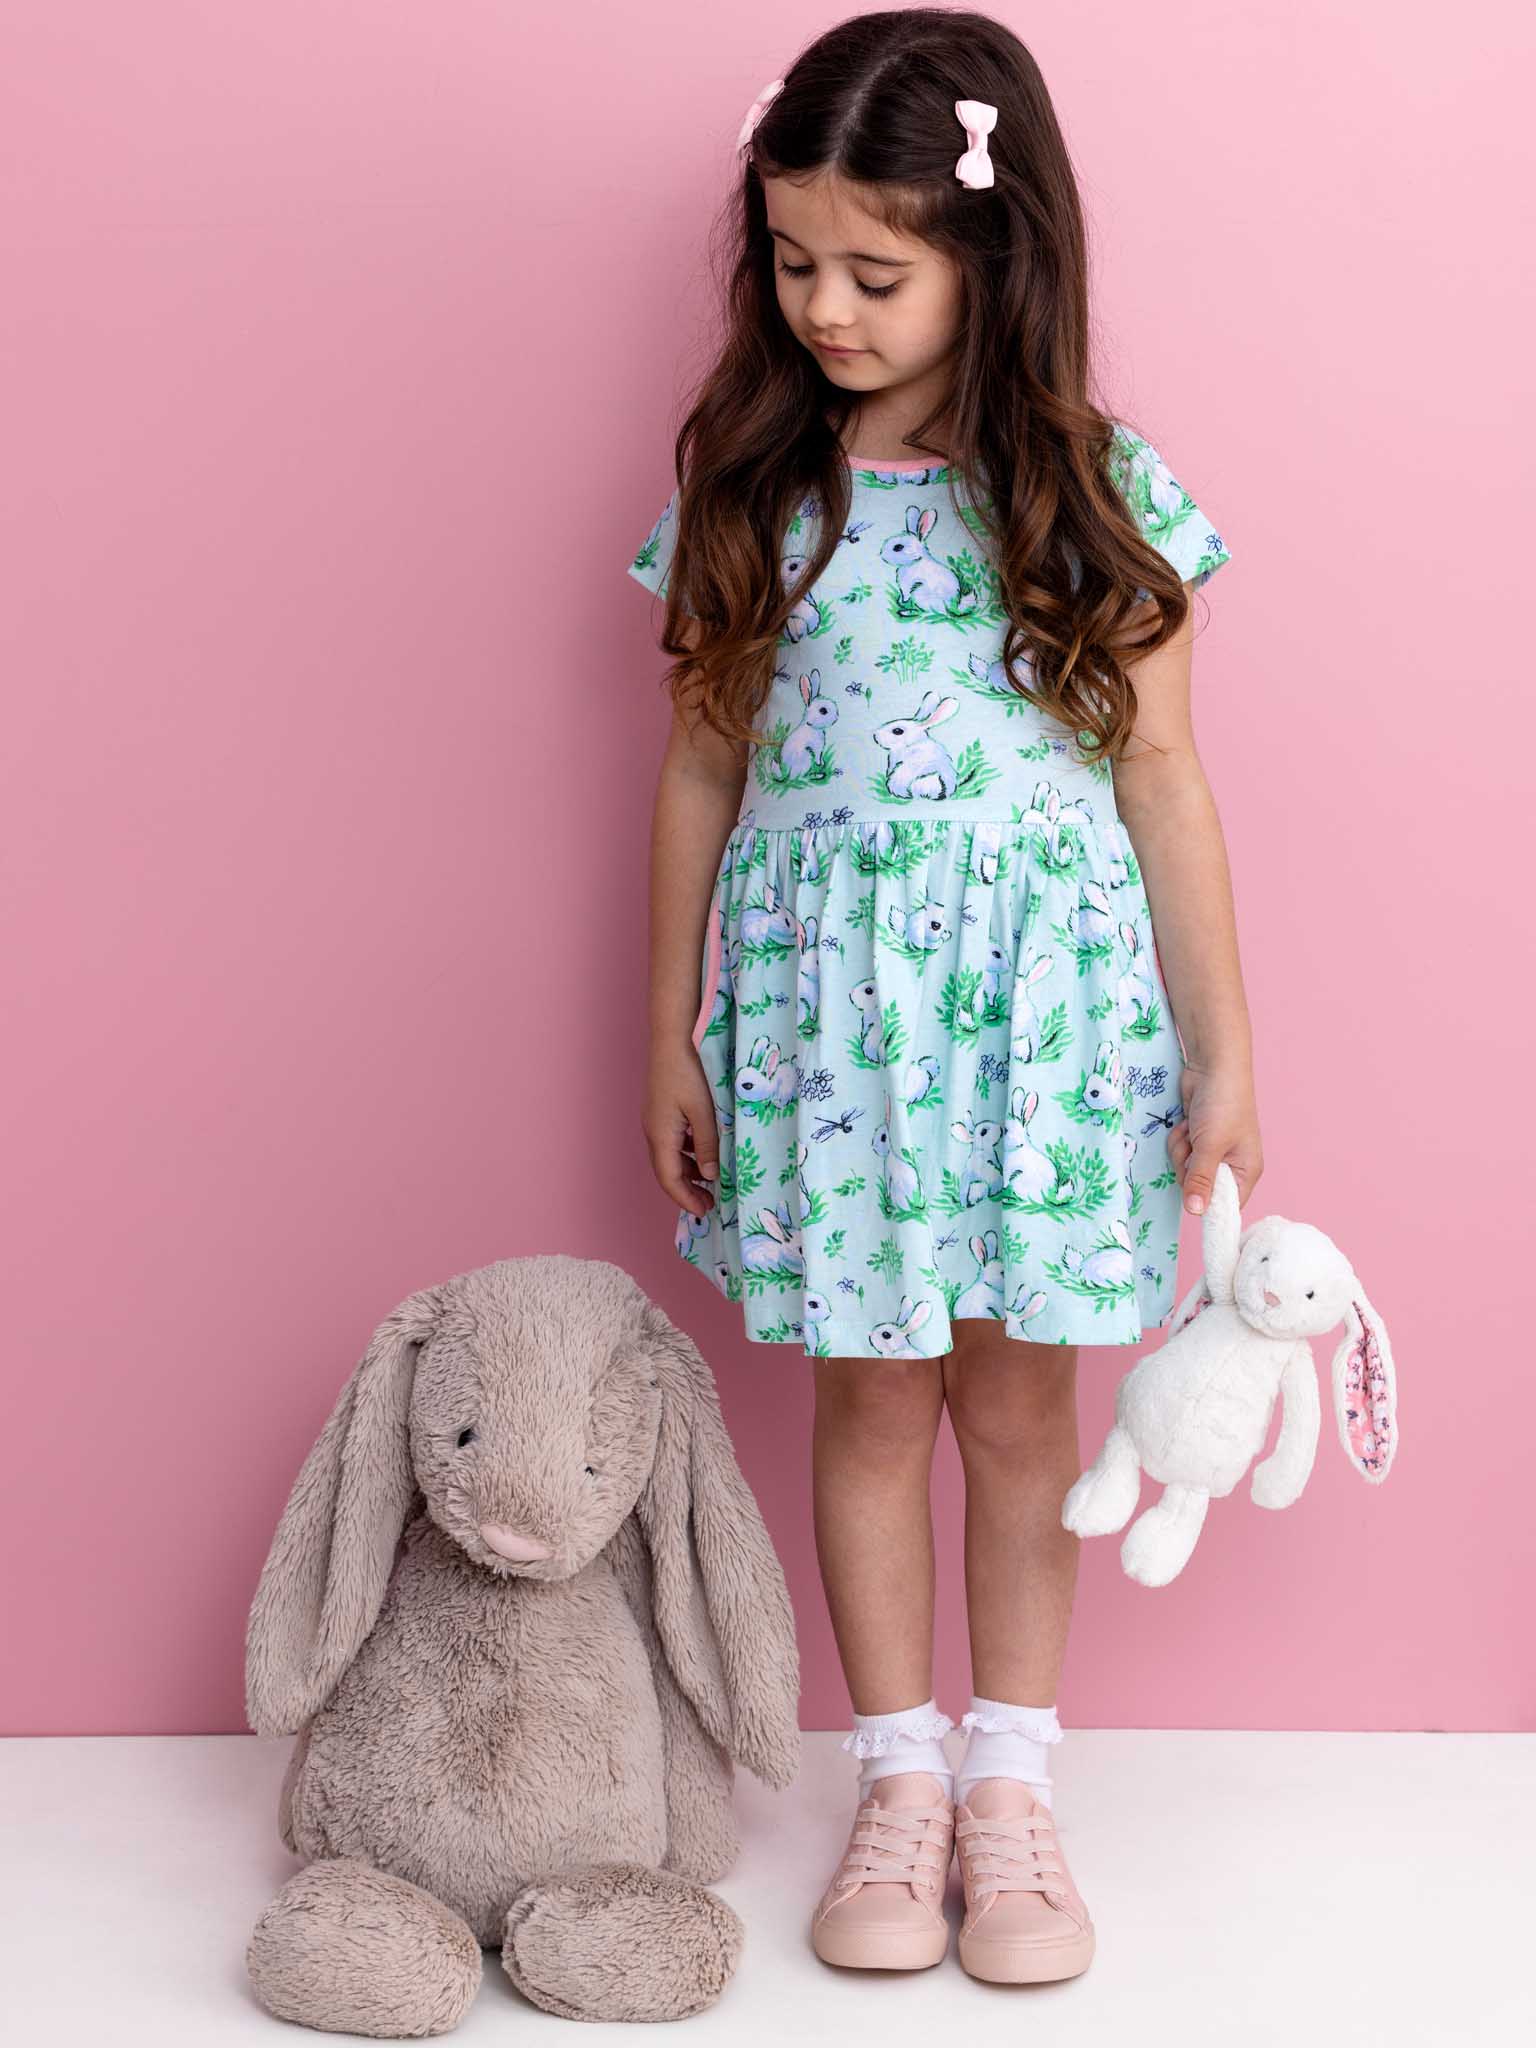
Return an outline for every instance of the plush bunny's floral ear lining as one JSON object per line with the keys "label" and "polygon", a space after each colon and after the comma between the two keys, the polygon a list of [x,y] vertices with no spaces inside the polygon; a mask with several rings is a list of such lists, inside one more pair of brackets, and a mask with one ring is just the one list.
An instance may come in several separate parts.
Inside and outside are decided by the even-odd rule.
{"label": "plush bunny's floral ear lining", "polygon": [[1367,1480],[1377,1484],[1386,1477],[1394,1457],[1398,1440],[1395,1371],[1386,1328],[1362,1292],[1351,1299],[1346,1316],[1346,1333],[1333,1358],[1333,1393],[1341,1441],[1351,1461]]}

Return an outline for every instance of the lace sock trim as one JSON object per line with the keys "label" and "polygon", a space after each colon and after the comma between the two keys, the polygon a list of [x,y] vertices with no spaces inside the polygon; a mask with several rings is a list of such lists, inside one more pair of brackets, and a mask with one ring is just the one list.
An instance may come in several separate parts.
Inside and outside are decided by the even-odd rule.
{"label": "lace sock trim", "polygon": [[960,1727],[965,1730],[977,1729],[984,1733],[1017,1733],[1037,1742],[1053,1744],[1062,1740],[1063,1732],[1057,1720],[1055,1708],[1015,1707],[1003,1702],[988,1702],[981,1708],[968,1711],[961,1717]]}
{"label": "lace sock trim", "polygon": [[856,1727],[841,1743],[842,1749],[861,1759],[883,1756],[905,1744],[917,1744],[939,1739],[955,1726],[953,1718],[934,1708],[926,1710],[909,1710],[903,1714],[888,1716],[856,1717]]}

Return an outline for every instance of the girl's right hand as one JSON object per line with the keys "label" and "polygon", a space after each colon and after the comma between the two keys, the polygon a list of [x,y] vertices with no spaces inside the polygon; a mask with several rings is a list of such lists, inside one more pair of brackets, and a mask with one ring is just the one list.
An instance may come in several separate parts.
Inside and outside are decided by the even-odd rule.
{"label": "girl's right hand", "polygon": [[690,1039],[651,1050],[642,1125],[657,1181],[674,1201],[696,1215],[706,1215],[714,1200],[710,1185],[718,1177],[718,1134],[710,1090],[699,1056]]}

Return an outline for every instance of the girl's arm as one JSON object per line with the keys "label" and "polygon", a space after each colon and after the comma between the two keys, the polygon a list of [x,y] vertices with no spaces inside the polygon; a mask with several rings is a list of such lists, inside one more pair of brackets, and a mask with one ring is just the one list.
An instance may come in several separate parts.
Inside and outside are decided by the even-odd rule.
{"label": "girl's arm", "polygon": [[698,1183],[715,1179],[718,1167],[718,1137],[710,1089],[691,1037],[700,1008],[700,969],[712,893],[721,854],[737,817],[746,774],[746,747],[724,738],[701,719],[675,711],[658,778],[651,843],[650,896],[649,1053],[642,1123],[657,1181],[678,1204],[701,1216],[711,1207],[712,1191]]}
{"label": "girl's arm", "polygon": [[1167,645],[1133,663],[1138,710],[1134,733],[1113,769],[1116,802],[1137,856],[1152,913],[1158,959],[1187,1061],[1180,1081],[1186,1119],[1170,1132],[1168,1151],[1182,1185],[1185,1207],[1198,1215],[1209,1202],[1216,1166],[1225,1159],[1236,1177],[1240,1204],[1247,1201],[1264,1166],[1253,1087],[1251,1029],[1241,974],[1229,870],[1215,802],[1196,751],[1190,713],[1190,672],[1194,601],[1182,628]]}

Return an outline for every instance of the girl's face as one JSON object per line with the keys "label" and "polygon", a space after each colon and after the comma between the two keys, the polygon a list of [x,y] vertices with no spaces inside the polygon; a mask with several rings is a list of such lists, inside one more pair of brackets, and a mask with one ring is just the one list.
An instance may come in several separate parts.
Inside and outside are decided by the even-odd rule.
{"label": "girl's face", "polygon": [[775,247],[777,301],[791,330],[834,384],[862,395],[925,382],[930,392],[943,388],[962,313],[958,271],[949,259],[926,243],[893,232],[860,206],[849,183],[832,173],[799,186],[782,177],[764,180],[767,221]]}

